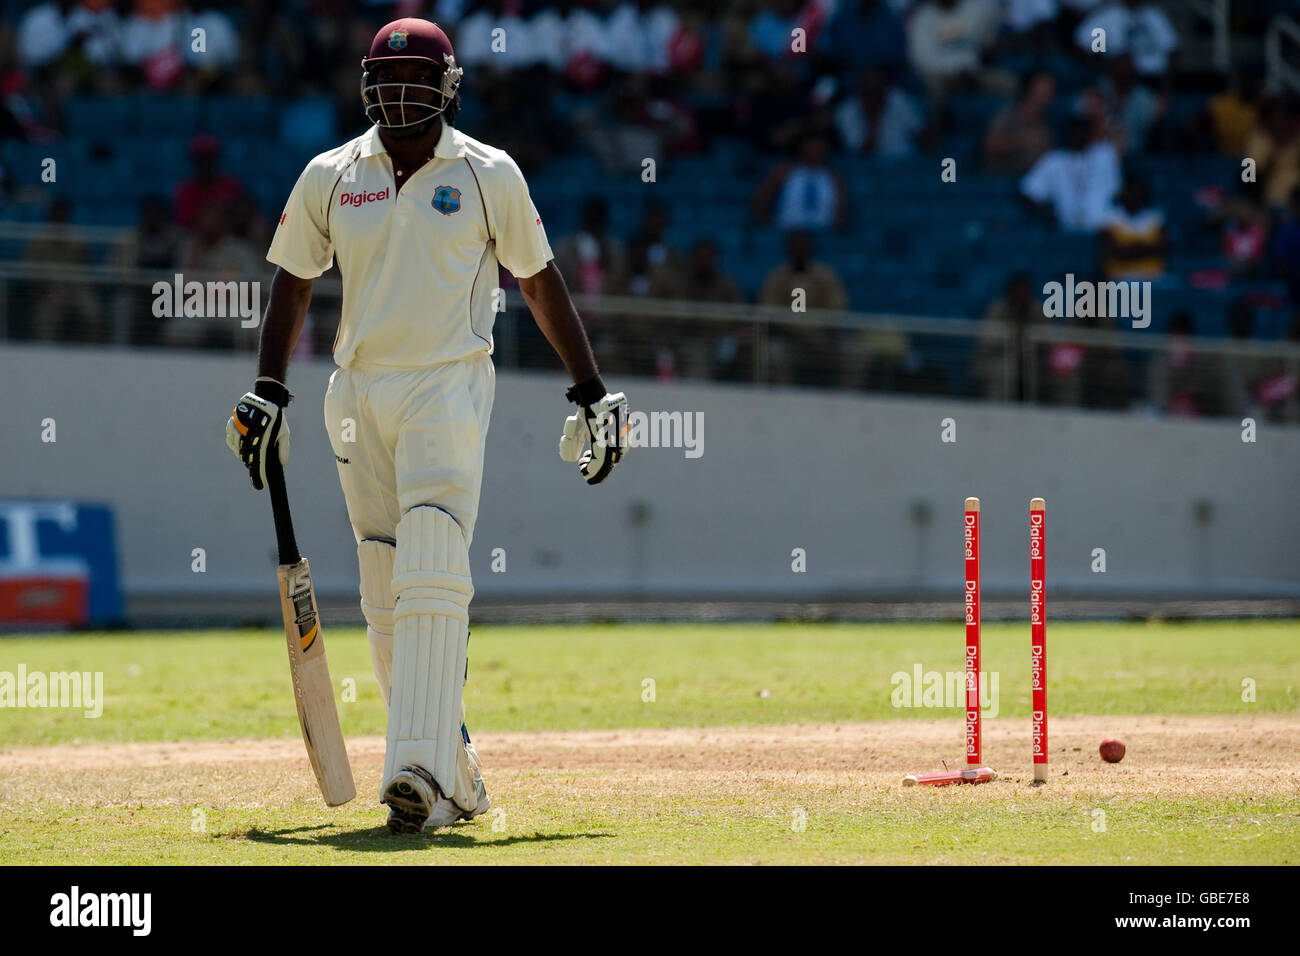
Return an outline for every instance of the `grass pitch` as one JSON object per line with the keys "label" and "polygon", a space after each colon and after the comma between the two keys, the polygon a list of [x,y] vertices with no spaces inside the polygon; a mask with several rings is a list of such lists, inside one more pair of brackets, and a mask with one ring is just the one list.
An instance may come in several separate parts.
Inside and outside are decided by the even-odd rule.
{"label": "grass pitch", "polygon": [[[996,681],[997,716],[986,719],[985,759],[1003,778],[985,786],[902,790],[901,775],[958,765],[962,746],[960,706],[898,707],[898,675],[961,671],[961,628],[946,624],[475,627],[470,648],[469,718],[496,807],[474,822],[409,839],[388,835],[377,799],[385,720],[362,631],[335,629],[325,635],[359,789],[358,800],[332,811],[320,804],[298,735],[281,633],[265,631],[15,637],[0,639],[0,672],[102,671],[104,712],[94,720],[71,708],[0,708],[0,861],[11,863],[724,863],[1300,863],[1300,626],[1288,622],[1053,624],[1048,642],[1052,780],[1043,788],[1029,786],[1028,627],[992,623],[984,628],[984,664]],[[1130,754],[1118,766],[1101,763],[1095,747],[1104,735],[1125,738]]]}

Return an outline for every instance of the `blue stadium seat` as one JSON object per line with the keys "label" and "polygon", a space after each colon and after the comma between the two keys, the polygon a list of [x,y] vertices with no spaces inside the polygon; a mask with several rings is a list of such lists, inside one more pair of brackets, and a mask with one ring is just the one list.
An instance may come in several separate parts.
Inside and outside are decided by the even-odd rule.
{"label": "blue stadium seat", "polygon": [[74,205],[72,219],[75,224],[94,226],[117,226],[128,225],[136,219],[137,207],[132,203],[95,201],[93,202],[80,202]]}
{"label": "blue stadium seat", "polygon": [[46,158],[54,158],[57,170],[64,160],[75,154],[75,148],[65,142],[44,144],[13,140],[9,140],[0,145],[7,172],[16,185],[35,185],[41,182],[43,163]]}
{"label": "blue stadium seat", "polygon": [[1256,310],[1255,337],[1266,340],[1277,340],[1287,338],[1293,319],[1293,310],[1287,305],[1277,308]]}
{"label": "blue stadium seat", "polygon": [[[984,93],[959,93],[950,98],[948,105],[948,113],[952,123],[953,138],[977,144],[992,117],[1011,101],[1011,97]],[[951,152],[951,147],[946,147],[946,151]]]}
{"label": "blue stadium seat", "polygon": [[151,138],[165,133],[168,137],[188,137],[200,129],[200,99],[180,95],[139,93],[124,101],[129,103],[135,122],[132,129],[143,136]]}
{"label": "blue stadium seat", "polygon": [[169,191],[191,172],[192,165],[188,156],[187,141],[183,139],[160,137],[161,138],[123,140],[116,144],[116,156],[135,174],[134,178],[141,183],[148,184],[153,191],[162,186]]}
{"label": "blue stadium seat", "polygon": [[47,219],[45,203],[24,203],[6,205],[4,212],[5,219],[12,222],[29,223],[43,222]]}
{"label": "blue stadium seat", "polygon": [[69,136],[83,139],[112,141],[136,134],[137,126],[131,101],[118,97],[71,97],[64,106],[64,128]]}
{"label": "blue stadium seat", "polygon": [[204,129],[210,130],[225,139],[232,136],[250,136],[272,138],[275,134],[275,105],[266,97],[247,97],[219,95],[205,98],[201,124]]}

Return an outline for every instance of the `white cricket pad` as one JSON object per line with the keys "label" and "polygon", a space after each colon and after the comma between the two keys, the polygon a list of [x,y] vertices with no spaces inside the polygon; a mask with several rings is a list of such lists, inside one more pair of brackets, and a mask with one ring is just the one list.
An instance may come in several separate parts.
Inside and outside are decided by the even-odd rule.
{"label": "white cricket pad", "polygon": [[411,509],[398,523],[393,585],[395,595],[391,698],[389,703],[388,742],[382,787],[405,764],[416,764],[428,770],[443,793],[448,798],[458,797],[457,765],[462,756],[463,688],[467,660],[468,606],[473,594],[467,546],[459,525],[447,512],[430,505]]}

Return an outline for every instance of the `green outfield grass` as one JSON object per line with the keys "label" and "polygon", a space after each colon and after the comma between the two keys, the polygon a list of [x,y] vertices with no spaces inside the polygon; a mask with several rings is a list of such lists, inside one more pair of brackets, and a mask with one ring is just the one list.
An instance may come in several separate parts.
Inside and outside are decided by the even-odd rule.
{"label": "green outfield grass", "polygon": [[[937,716],[935,709],[893,707],[891,676],[897,672],[962,670],[963,636],[957,624],[645,625],[474,627],[470,648],[470,679],[466,692],[473,729],[495,731],[833,722]],[[297,733],[282,634],[260,631],[114,633],[0,638],[0,671],[103,671],[105,701],[101,718],[85,719],[78,710],[0,708],[0,744],[10,746],[103,740],[136,741],[291,735]],[[1050,628],[1048,646],[1053,714],[1217,714],[1300,710],[1300,628],[1294,620],[1199,623],[1059,623]],[[384,719],[363,630],[334,628],[326,636],[335,684],[353,680],[357,699],[342,706],[348,734],[383,733]],[[998,674],[999,710],[1004,717],[1028,714],[1028,627],[992,623],[984,628],[983,667]],[[654,703],[643,702],[643,681],[654,680]],[[1244,680],[1254,681],[1256,700],[1243,701]]]}
{"label": "green outfield grass", "polygon": [[[739,863],[1300,864],[1300,762],[1286,740],[1300,705],[1300,627],[1295,620],[1197,623],[1059,623],[1048,628],[1050,703],[1058,727],[1081,726],[1047,788],[1029,787],[1027,758],[992,785],[937,790],[900,787],[901,772],[928,769],[960,739],[959,710],[893,707],[891,675],[962,669],[963,638],[960,624],[613,625],[473,628],[467,692],[471,731],[498,734],[486,771],[497,807],[475,823],[404,839],[388,834],[375,799],[380,761],[374,744],[357,760],[359,798],[342,808],[323,808],[302,758],[281,633],[269,630],[171,633],[118,633],[0,637],[0,672],[100,671],[104,677],[103,715],[95,720],[69,709],[0,707],[0,863],[344,863]],[[541,738],[509,732],[761,726],[773,748],[748,762],[722,747],[700,759],[691,742],[651,745],[648,729],[626,745],[572,759],[547,757]],[[384,733],[384,716],[362,630],[333,628],[325,635],[346,733],[355,738]],[[1001,717],[1028,715],[1029,634],[1025,625],[990,624],[984,632],[984,668],[997,674]],[[1134,757],[1112,768],[1097,760],[1094,742],[1115,726],[1127,728]],[[820,763],[785,726],[835,724]],[[938,741],[903,752],[903,724],[917,717],[936,722]],[[1163,715],[1224,715],[1169,744]],[[18,748],[42,745],[132,743],[115,751],[61,751],[35,758]],[[181,742],[185,756],[135,747],[153,741]],[[875,743],[841,746],[855,726]],[[98,752],[105,755],[89,770],[77,761]],[[654,702],[644,700],[646,680],[654,680]],[[225,738],[281,738],[218,744]]]}
{"label": "green outfield grass", "polygon": [[[1033,795],[1001,796],[987,787],[902,800],[894,793],[854,809],[822,807],[816,793],[799,796],[807,814],[805,830],[792,829],[788,797],[774,808],[770,793],[760,792],[748,800],[697,798],[657,804],[652,815],[635,799],[615,806],[560,800],[506,817],[502,833],[485,820],[415,837],[394,837],[376,820],[376,809],[358,802],[327,812],[306,804],[279,811],[251,810],[211,812],[202,832],[193,832],[192,810],[182,807],[56,809],[38,816],[20,813],[0,823],[0,853],[6,863],[139,864],[461,864],[916,864],[1237,865],[1294,865],[1300,861],[1296,799],[1204,800],[1172,797],[1085,802],[1040,800]],[[1093,809],[1106,809],[1106,830],[1095,831]]]}

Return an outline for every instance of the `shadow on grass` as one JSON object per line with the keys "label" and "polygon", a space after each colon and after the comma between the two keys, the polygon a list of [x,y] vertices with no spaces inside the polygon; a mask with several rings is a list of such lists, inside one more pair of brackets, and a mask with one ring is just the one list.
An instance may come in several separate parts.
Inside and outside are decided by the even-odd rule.
{"label": "shadow on grass", "polygon": [[[249,829],[241,835],[252,842],[284,846],[321,846],[352,852],[407,852],[439,847],[474,848],[547,843],[563,841],[612,838],[614,834],[604,832],[569,834],[545,834],[536,832],[526,835],[509,835],[494,833],[489,827],[476,827],[470,823],[412,835],[394,835],[386,827],[374,827],[355,831],[318,833],[331,828],[323,826],[296,827],[277,830]],[[218,839],[238,839],[241,833],[234,832],[218,835]]]}

